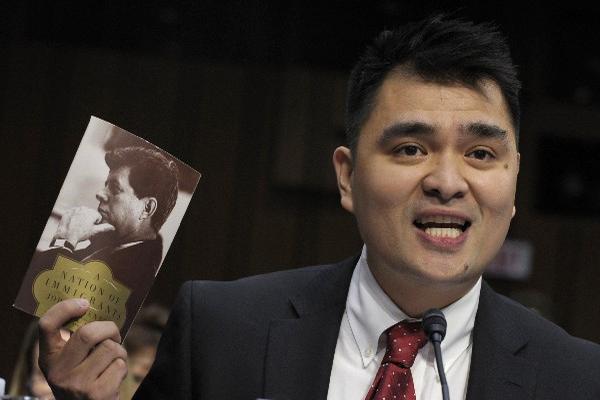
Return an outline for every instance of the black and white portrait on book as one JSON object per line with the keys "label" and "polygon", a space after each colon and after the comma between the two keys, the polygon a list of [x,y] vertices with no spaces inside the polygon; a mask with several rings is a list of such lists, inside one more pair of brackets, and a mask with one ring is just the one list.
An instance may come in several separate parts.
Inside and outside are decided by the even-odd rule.
{"label": "black and white portrait on book", "polygon": [[[43,232],[15,303],[16,307],[39,314],[40,294],[36,292],[36,282],[43,271],[52,270],[61,262],[73,262],[82,268],[98,261],[107,266],[113,279],[131,293],[127,298],[127,306],[137,310],[151,286],[179,226],[200,176],[195,170],[149,142],[97,117],[92,117],[77,151]],[[63,283],[71,283],[85,281],[81,276],[66,278],[68,273],[63,271],[63,278],[56,280],[55,289],[64,287]],[[69,284],[69,290],[61,289],[60,296],[79,296]],[[130,311],[124,319],[124,326],[128,326],[136,313]],[[52,279],[44,278],[47,283]]]}

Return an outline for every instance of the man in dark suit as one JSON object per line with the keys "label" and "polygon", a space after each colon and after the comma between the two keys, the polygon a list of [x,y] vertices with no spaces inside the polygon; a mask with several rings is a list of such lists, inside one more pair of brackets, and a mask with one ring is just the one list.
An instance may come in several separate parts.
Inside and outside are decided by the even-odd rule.
{"label": "man in dark suit", "polygon": [[[338,264],[312,267],[226,282],[190,282],[183,287],[176,302],[153,368],[136,395],[136,399],[364,399],[385,399],[374,388],[390,392],[390,398],[441,399],[431,346],[422,344],[415,324],[429,308],[442,308],[449,322],[445,340],[442,344],[452,399],[600,399],[600,346],[575,338],[528,310],[493,292],[480,277],[502,244],[515,211],[514,202],[518,170],[519,82],[504,39],[493,26],[434,17],[393,31],[382,32],[356,65],[350,77],[347,110],[348,147],[338,147],[333,156],[342,206],[355,215],[365,245],[361,255]],[[58,398],[113,398],[125,373],[124,354],[113,326],[99,322],[82,327],[66,344],[56,334],[63,322],[85,312],[88,305],[74,300],[58,304],[41,319],[42,345],[40,361]],[[396,328],[420,342],[409,365],[392,366],[386,360],[398,351],[391,342]],[[380,384],[397,370],[405,377],[402,390]]]}

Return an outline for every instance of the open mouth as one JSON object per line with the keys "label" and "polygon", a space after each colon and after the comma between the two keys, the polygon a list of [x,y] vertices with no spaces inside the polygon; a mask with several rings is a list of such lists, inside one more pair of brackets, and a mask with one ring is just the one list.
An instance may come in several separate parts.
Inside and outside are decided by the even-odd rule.
{"label": "open mouth", "polygon": [[413,223],[417,228],[425,232],[427,235],[438,238],[457,238],[468,229],[471,225],[470,221],[462,218],[449,216],[433,216],[429,217],[425,217],[417,219]]}

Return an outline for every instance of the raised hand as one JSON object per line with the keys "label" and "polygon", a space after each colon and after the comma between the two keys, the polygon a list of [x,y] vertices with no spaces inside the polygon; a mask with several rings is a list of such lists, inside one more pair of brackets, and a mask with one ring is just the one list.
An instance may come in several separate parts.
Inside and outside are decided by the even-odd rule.
{"label": "raised hand", "polygon": [[115,230],[113,225],[106,223],[101,223],[102,217],[98,211],[87,207],[80,206],[67,210],[61,218],[57,231],[54,236],[54,239],[63,239],[75,246],[79,242],[89,239],[98,234]]}
{"label": "raised hand", "polygon": [[61,302],[49,309],[39,322],[40,336],[40,345],[39,364],[47,379],[57,400],[112,400],[119,399],[119,386],[127,374],[127,352],[120,344],[121,338],[117,326],[111,321],[97,321],[86,324],[74,333],[66,341],[61,335],[60,329],[70,320],[82,316],[90,306],[86,299],[69,299]]}

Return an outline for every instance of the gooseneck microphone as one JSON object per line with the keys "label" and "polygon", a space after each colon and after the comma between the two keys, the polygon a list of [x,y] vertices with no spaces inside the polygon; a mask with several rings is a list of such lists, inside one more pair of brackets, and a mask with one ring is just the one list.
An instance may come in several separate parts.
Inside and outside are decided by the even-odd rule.
{"label": "gooseneck microphone", "polygon": [[449,400],[449,392],[443,364],[441,349],[441,343],[445,336],[447,323],[444,315],[439,309],[430,309],[424,313],[422,321],[423,330],[432,344],[434,348],[436,363],[440,379],[443,400]]}

